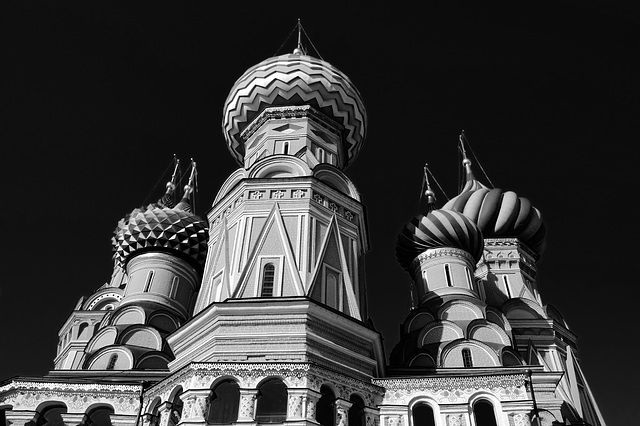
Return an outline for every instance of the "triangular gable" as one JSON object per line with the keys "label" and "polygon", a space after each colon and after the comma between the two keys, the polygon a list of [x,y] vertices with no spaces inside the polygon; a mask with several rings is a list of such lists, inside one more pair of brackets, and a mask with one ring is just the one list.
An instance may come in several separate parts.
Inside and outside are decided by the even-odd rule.
{"label": "triangular gable", "polygon": [[216,246],[211,261],[211,265],[212,265],[210,277],[214,277],[222,272],[222,288],[220,294],[220,300],[215,300],[214,288],[212,288],[213,282],[209,279],[206,284],[208,288],[205,290],[208,300],[206,300],[204,305],[199,308],[203,309],[213,302],[225,300],[230,296],[229,269],[230,262],[229,253],[229,240],[226,217],[223,217],[222,220]]}
{"label": "triangular gable", "polygon": [[348,314],[357,319],[361,320],[360,312],[350,275],[347,263],[341,236],[337,223],[337,219],[334,213],[332,217],[324,237],[321,247],[312,275],[311,285],[306,295],[311,297],[315,289],[320,285],[322,264],[326,263],[341,271],[342,279],[343,293],[347,300]]}
{"label": "triangular gable", "polygon": [[[571,364],[574,373],[577,380],[576,382],[581,384],[583,387],[585,399],[582,399],[579,394],[577,398],[581,401],[582,418],[592,424],[594,420],[598,420],[599,425],[605,426],[605,422],[593,395],[580,366],[577,360],[573,354],[573,350],[569,347],[567,347],[567,364]],[[593,419],[589,417],[597,417]],[[582,407],[584,402],[585,407]]]}
{"label": "triangular gable", "polygon": [[[282,256],[284,264],[282,266],[285,276],[282,277],[283,284],[289,281],[292,283],[294,294],[288,295],[300,296],[304,295],[304,291],[303,286],[293,252],[291,242],[289,238],[277,203],[276,202],[265,222],[238,280],[238,285],[233,293],[233,297],[253,297],[254,295],[245,295],[250,280],[259,264],[260,257],[264,255],[276,256]],[[286,280],[288,276],[291,280]],[[273,251],[275,246],[275,254]]]}

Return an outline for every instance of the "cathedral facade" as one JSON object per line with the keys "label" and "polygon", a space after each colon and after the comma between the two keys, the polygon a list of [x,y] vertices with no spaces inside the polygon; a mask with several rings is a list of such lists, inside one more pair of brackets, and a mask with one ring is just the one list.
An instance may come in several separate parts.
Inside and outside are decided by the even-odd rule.
{"label": "cathedral facade", "polygon": [[577,359],[576,337],[555,308],[543,304],[536,281],[536,262],[544,250],[546,230],[539,211],[527,199],[512,192],[488,187],[474,177],[471,162],[465,157],[466,184],[459,194],[438,209],[431,188],[427,188],[425,212],[408,219],[397,240],[396,257],[412,281],[413,308],[401,327],[401,337],[387,359],[380,336],[368,319],[364,257],[370,247],[363,202],[345,170],[364,146],[367,130],[367,114],[359,92],[346,75],[328,63],[307,54],[300,44],[293,53],[266,59],[246,71],[234,84],[225,103],[222,128],[230,153],[240,166],[222,185],[205,219],[193,214],[191,202],[197,171],[192,161],[187,185],[180,189],[175,171],[159,201],[125,215],[114,232],[114,269],[110,281],[79,302],[61,328],[54,368],[45,378],[13,378],[0,385],[0,418],[8,426],[78,425],[149,426],[225,424],[274,424],[340,426],[428,426],[605,425]]}

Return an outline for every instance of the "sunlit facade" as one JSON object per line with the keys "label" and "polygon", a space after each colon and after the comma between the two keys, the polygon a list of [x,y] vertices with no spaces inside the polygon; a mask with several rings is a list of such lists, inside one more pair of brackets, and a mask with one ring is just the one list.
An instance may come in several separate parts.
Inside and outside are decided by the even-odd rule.
{"label": "sunlit facade", "polygon": [[75,425],[156,426],[242,424],[271,424],[345,426],[499,426],[572,424],[605,425],[577,359],[576,339],[557,310],[543,303],[536,281],[536,263],[544,249],[546,231],[539,212],[528,200],[512,192],[488,187],[474,177],[470,160],[464,158],[467,180],[460,194],[438,209],[430,188],[426,192],[425,212],[408,221],[397,240],[397,258],[412,282],[413,308],[401,327],[401,337],[387,358],[380,335],[369,322],[364,261],[369,245],[363,201],[345,171],[365,145],[367,116],[361,95],[346,75],[328,63],[306,54],[301,45],[291,54],[269,58],[248,69],[235,83],[225,103],[222,126],[229,152],[240,166],[222,185],[205,219],[196,216],[191,207],[197,164],[190,163],[187,186],[179,187],[179,162],[159,201],[125,215],[114,232],[114,269],[110,281],[79,302],[61,328],[54,368],[45,378],[13,378],[0,385],[0,416],[7,426]]}

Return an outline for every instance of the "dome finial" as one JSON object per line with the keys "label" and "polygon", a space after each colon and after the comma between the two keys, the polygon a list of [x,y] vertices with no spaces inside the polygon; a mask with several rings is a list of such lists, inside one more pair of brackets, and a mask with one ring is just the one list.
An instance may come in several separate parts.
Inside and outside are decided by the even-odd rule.
{"label": "dome finial", "polygon": [[298,34],[297,47],[294,49],[293,54],[298,55],[306,55],[306,49],[303,47],[302,42],[302,33],[303,31],[301,23],[300,18],[298,18],[296,27],[298,31]]}
{"label": "dome finial", "polygon": [[158,204],[162,207],[167,207],[171,208],[175,205],[174,198],[174,194],[176,186],[177,173],[179,169],[180,161],[174,153],[173,159],[174,163],[174,170],[170,180],[166,185],[166,191],[162,198],[158,200]]}
{"label": "dome finial", "polygon": [[462,164],[465,169],[465,177],[466,175],[465,183],[471,182],[471,181],[475,180],[471,167],[472,163],[468,157],[466,153],[465,145],[466,137],[463,129],[459,137],[460,149],[462,153],[463,157]]}
{"label": "dome finial", "polygon": [[176,207],[176,209],[180,209],[184,211],[191,212],[195,207],[195,200],[192,196],[194,190],[197,190],[197,175],[196,162],[191,158],[191,170],[188,182],[185,186],[183,196],[181,200]]}
{"label": "dome finial", "polygon": [[429,174],[428,163],[425,163],[424,167],[423,186],[423,190],[426,185],[426,190],[424,191],[424,195],[427,199],[427,213],[437,209],[436,203],[436,199],[435,194],[431,188],[428,175]]}

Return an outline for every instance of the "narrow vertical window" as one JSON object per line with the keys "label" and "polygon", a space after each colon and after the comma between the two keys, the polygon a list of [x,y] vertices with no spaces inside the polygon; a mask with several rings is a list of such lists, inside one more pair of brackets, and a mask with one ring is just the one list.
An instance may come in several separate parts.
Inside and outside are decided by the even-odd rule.
{"label": "narrow vertical window", "polygon": [[503,275],[503,280],[508,298],[510,299],[513,297],[511,293],[510,283],[508,277],[505,275]]}
{"label": "narrow vertical window", "polygon": [[452,281],[450,269],[449,264],[446,264],[444,265],[445,275],[448,287],[452,287]]}
{"label": "narrow vertical window", "polygon": [[288,153],[289,155],[289,143],[287,140],[283,145],[283,154],[287,155]]}
{"label": "narrow vertical window", "polygon": [[149,291],[153,280],[154,272],[153,270],[152,270],[148,272],[147,278],[144,289],[144,292],[148,292]]}
{"label": "narrow vertical window", "polygon": [[107,370],[114,370],[118,358],[118,354],[112,354],[110,358],[109,359],[106,369]]}
{"label": "narrow vertical window", "polygon": [[467,368],[473,367],[473,362],[472,355],[470,349],[466,348],[462,349],[462,355],[464,367]]}
{"label": "narrow vertical window", "polygon": [[339,304],[338,281],[337,276],[332,272],[327,270],[326,283],[325,303],[330,306],[337,309],[339,308]]}
{"label": "narrow vertical window", "polygon": [[261,297],[273,297],[274,286],[275,272],[275,267],[272,263],[268,263],[263,267],[263,272],[261,292]]}
{"label": "narrow vertical window", "polygon": [[179,278],[178,276],[174,276],[172,280],[172,282],[170,292],[170,297],[171,299],[175,299],[176,297],[179,284]]}
{"label": "narrow vertical window", "polygon": [[473,289],[472,286],[472,281],[473,283],[470,272],[468,268],[465,268],[467,282],[469,289]]}

